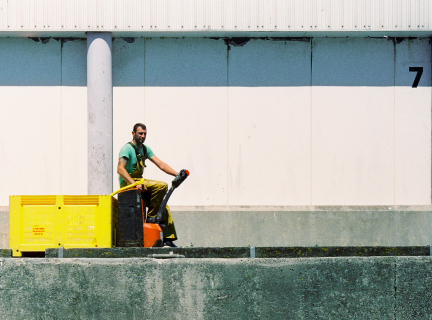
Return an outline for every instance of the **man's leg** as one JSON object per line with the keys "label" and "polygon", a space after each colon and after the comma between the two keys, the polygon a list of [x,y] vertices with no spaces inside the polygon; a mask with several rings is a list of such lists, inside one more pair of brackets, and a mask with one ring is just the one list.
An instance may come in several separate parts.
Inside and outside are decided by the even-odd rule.
{"label": "man's leg", "polygon": [[[168,185],[165,183],[160,181],[150,180],[145,179],[144,184],[150,194],[150,201],[148,213],[147,215],[150,220],[155,219],[160,205],[168,189]],[[162,216],[162,221],[166,222],[166,226],[163,230],[163,235],[164,239],[168,239],[172,241],[176,240],[177,238],[175,227],[173,221],[170,210],[167,205]]]}
{"label": "man's leg", "polygon": [[168,205],[166,207],[163,215],[166,216],[166,220],[164,217],[163,220],[168,222],[165,228],[163,228],[163,235],[164,239],[168,239],[172,241],[178,240],[177,239],[177,237],[175,228],[170,209]]}

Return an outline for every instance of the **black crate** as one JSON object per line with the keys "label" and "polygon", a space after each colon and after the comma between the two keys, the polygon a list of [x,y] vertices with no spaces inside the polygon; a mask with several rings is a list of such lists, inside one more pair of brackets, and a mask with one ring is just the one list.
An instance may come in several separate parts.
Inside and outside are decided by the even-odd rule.
{"label": "black crate", "polygon": [[118,224],[116,240],[116,247],[143,247],[144,243],[143,238],[143,214],[141,196],[141,190],[135,189],[131,189],[118,194]]}

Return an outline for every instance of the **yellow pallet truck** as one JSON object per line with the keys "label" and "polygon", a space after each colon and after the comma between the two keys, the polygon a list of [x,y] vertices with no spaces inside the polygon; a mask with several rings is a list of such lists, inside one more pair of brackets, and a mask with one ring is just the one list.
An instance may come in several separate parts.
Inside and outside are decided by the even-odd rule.
{"label": "yellow pallet truck", "polygon": [[[143,184],[143,179],[133,184],[118,190],[110,195],[38,195],[32,196],[18,195],[9,197],[9,246],[14,257],[29,256],[43,256],[46,248],[106,248],[118,246],[140,246],[149,247],[160,246],[163,239],[161,235],[163,224],[161,220],[163,211],[172,193],[189,175],[188,170],[181,170],[172,182],[172,187],[165,196],[158,211],[156,223],[145,223],[145,203],[141,199],[141,195],[137,196],[137,191],[129,193],[135,193],[135,198],[131,197],[128,201],[135,199],[124,206],[122,200],[128,189],[132,189],[139,184]],[[123,226],[131,223],[124,211],[126,207],[134,207],[134,229],[132,234]],[[114,195],[120,192],[121,206]]]}

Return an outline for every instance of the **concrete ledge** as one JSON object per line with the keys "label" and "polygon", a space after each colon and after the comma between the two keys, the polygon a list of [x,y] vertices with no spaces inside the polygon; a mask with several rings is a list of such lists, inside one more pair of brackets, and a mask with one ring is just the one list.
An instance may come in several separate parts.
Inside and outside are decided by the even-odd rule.
{"label": "concrete ledge", "polygon": [[[173,207],[172,212],[179,238],[175,245],[185,247],[247,247],[251,246],[262,247],[320,247],[333,246],[337,247],[356,246],[428,246],[432,244],[432,206],[332,206],[276,207],[226,206],[210,207]],[[8,248],[8,207],[0,207],[0,247]]]}
{"label": "concrete ledge", "polygon": [[432,205],[406,205],[366,206],[339,206],[337,205],[331,206],[267,206],[227,205],[217,205],[213,206],[170,206],[171,211],[180,212],[233,212],[237,211],[246,212],[279,212],[277,211],[288,212],[292,211],[297,212],[319,212],[321,211],[326,212],[330,211],[343,212],[362,211],[385,212],[389,212],[396,211],[401,212],[405,211],[409,212],[422,211],[432,211]]}
{"label": "concrete ledge", "polygon": [[[228,248],[151,248],[129,247],[131,248],[105,248],[75,249],[63,249],[63,258],[142,258],[154,254],[170,254],[170,253],[183,255],[187,258],[250,258],[250,248],[235,248],[237,247]],[[45,258],[55,258],[59,257],[59,249],[45,249]]]}
{"label": "concrete ledge", "polygon": [[12,252],[11,249],[0,249],[0,257],[10,257],[12,256]]}
{"label": "concrete ledge", "polygon": [[8,207],[0,206],[0,248],[8,248],[9,246],[9,209]]}
{"label": "concrete ledge", "polygon": [[268,208],[264,211],[252,211],[258,208],[228,211],[209,211],[210,207],[201,211],[172,211],[173,217],[179,235],[178,246],[211,247],[251,246],[262,247],[286,247],[297,246],[301,247],[348,246],[429,246],[432,242],[432,211],[430,206],[406,207],[377,207],[302,207],[297,210],[284,208]]}
{"label": "concrete ledge", "polygon": [[398,311],[399,319],[432,319],[432,269],[431,265],[432,260],[424,259],[418,258],[420,259],[398,259],[396,265],[395,298],[396,298],[395,305],[398,306]]}
{"label": "concrete ledge", "polygon": [[319,319],[429,319],[432,314],[431,294],[432,290],[432,257],[347,257],[341,258],[253,259],[182,259],[162,260],[146,258],[116,259],[0,259],[0,313],[4,319],[162,319],[166,318],[187,319]]}
{"label": "concrete ledge", "polygon": [[217,248],[213,247],[205,248],[143,248],[136,247],[124,248],[90,248],[66,249],[62,248],[59,256],[59,249],[45,249],[45,258],[137,258],[148,257],[153,254],[169,254],[182,255],[189,258],[282,258],[326,257],[385,256],[430,256],[430,247],[424,246],[422,247],[258,247],[254,248],[246,247],[223,247]]}
{"label": "concrete ledge", "polygon": [[257,258],[284,258],[329,257],[344,257],[390,256],[430,256],[430,246],[420,246],[416,247],[266,247],[268,248],[258,247],[255,249]]}

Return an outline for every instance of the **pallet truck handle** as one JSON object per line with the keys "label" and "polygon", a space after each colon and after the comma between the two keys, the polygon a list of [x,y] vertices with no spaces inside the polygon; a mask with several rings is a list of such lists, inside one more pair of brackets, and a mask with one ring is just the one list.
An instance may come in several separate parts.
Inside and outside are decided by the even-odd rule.
{"label": "pallet truck handle", "polygon": [[177,188],[189,175],[189,171],[184,169],[182,169],[177,175],[172,182],[172,186],[175,188]]}
{"label": "pallet truck handle", "polygon": [[172,186],[168,192],[163,199],[160,205],[156,216],[155,223],[159,224],[161,227],[165,227],[165,224],[162,223],[162,216],[165,209],[167,203],[172,193],[189,175],[189,171],[184,169],[182,169],[177,175],[172,182]]}
{"label": "pallet truck handle", "polygon": [[110,195],[111,197],[120,192],[128,189],[131,188],[135,187],[135,186],[140,184],[144,184],[144,178],[130,185],[128,185],[124,187],[119,189],[111,194]]}

